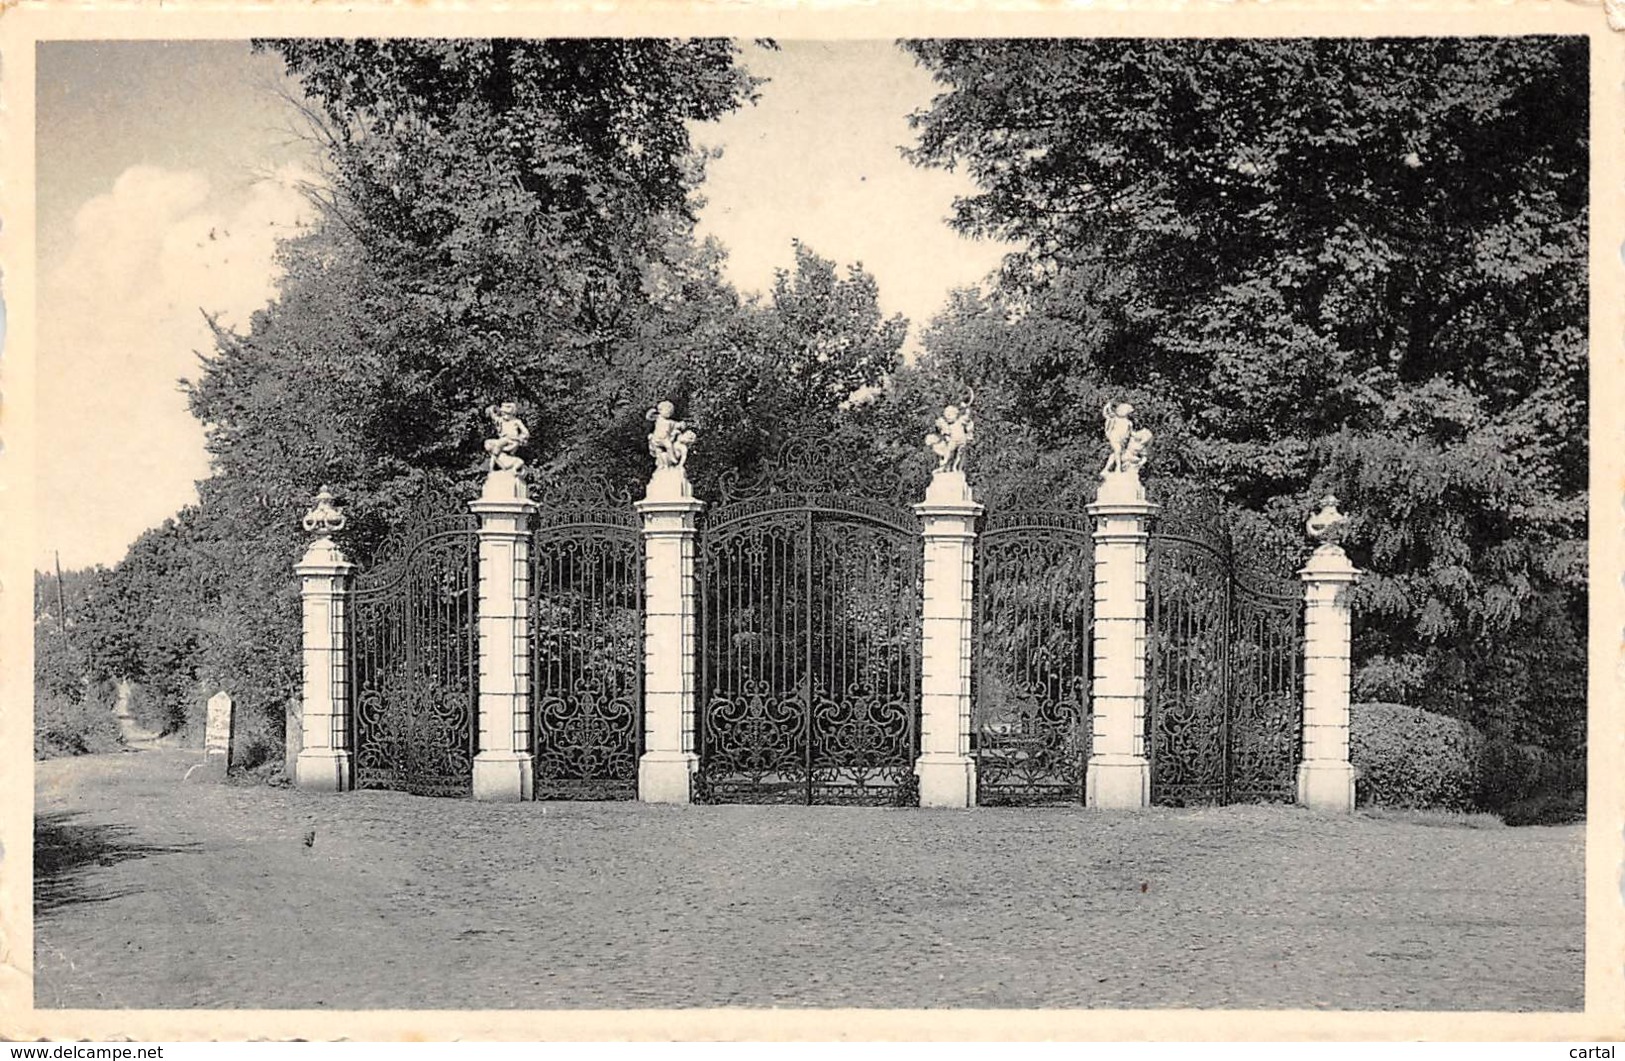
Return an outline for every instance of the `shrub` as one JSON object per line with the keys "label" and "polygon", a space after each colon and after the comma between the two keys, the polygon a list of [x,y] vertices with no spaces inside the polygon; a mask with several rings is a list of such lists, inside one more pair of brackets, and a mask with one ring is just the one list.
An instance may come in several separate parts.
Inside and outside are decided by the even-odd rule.
{"label": "shrub", "polygon": [[1586,803],[1586,770],[1583,756],[1565,756],[1531,745],[1520,745],[1502,741],[1492,741],[1486,746],[1479,789],[1482,806],[1500,813],[1508,825],[1564,824],[1584,820]]}
{"label": "shrub", "polygon": [[1484,740],[1474,728],[1456,719],[1413,707],[1384,703],[1355,704],[1351,711],[1350,754],[1356,773],[1356,803],[1370,805],[1467,811],[1475,808],[1480,751]]}
{"label": "shrub", "polygon": [[1585,821],[1586,806],[1584,789],[1565,792],[1553,792],[1536,795],[1508,806],[1501,813],[1502,820],[1510,826],[1570,824]]}
{"label": "shrub", "polygon": [[34,748],[36,759],[100,753],[114,750],[122,745],[120,731],[110,705],[91,693],[73,697],[37,688],[35,703]]}
{"label": "shrub", "polygon": [[1534,793],[1549,769],[1547,762],[1551,757],[1542,749],[1533,745],[1519,744],[1503,739],[1491,739],[1485,742],[1480,755],[1477,800],[1479,806],[1492,811],[1498,811],[1527,798]]}
{"label": "shrub", "polygon": [[284,741],[281,727],[266,717],[264,712],[240,705],[234,706],[231,765],[234,770],[256,771],[267,764],[274,764],[279,770],[284,754]]}
{"label": "shrub", "polygon": [[1568,757],[1533,744],[1519,744],[1503,738],[1485,738],[1477,729],[1459,719],[1413,707],[1387,703],[1354,704],[1351,712],[1350,753],[1356,773],[1356,803],[1369,806],[1493,812],[1508,825],[1557,824],[1583,820],[1585,812],[1585,765],[1583,754]]}

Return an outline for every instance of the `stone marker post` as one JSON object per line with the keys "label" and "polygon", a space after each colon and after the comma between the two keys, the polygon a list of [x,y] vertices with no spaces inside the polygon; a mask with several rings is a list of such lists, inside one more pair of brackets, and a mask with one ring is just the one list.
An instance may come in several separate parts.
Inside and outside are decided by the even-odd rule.
{"label": "stone marker post", "polygon": [[976,789],[975,763],[969,752],[972,711],[971,667],[974,578],[975,522],[983,507],[975,502],[962,470],[940,469],[933,474],[924,502],[913,506],[922,523],[923,555],[923,593],[921,627],[921,753],[915,764],[921,807],[965,808],[974,804]]}
{"label": "stone marker post", "polygon": [[1361,576],[1339,544],[1344,516],[1336,510],[1337,498],[1328,496],[1321,501],[1322,509],[1307,521],[1308,534],[1321,542],[1299,573],[1305,588],[1304,674],[1303,685],[1303,757],[1297,777],[1298,802],[1314,809],[1336,813],[1350,813],[1354,805],[1354,774],[1349,757],[1349,737],[1351,670],[1350,658],[1351,626],[1348,590]]}
{"label": "stone marker post", "polygon": [[656,464],[643,500],[634,503],[643,521],[645,587],[644,670],[644,751],[639,761],[638,790],[640,801],[661,803],[689,803],[698,762],[695,739],[697,610],[695,561],[697,541],[696,519],[705,504],[694,498],[686,473],[686,456],[696,436],[686,423],[675,419],[672,403],[662,402],[647,414],[653,425],[648,446]]}
{"label": "stone marker post", "polygon": [[233,701],[229,694],[222,690],[213,695],[208,701],[206,707],[205,738],[205,765],[208,772],[216,776],[224,777],[230,765],[233,717]]}
{"label": "stone marker post", "polygon": [[473,763],[473,797],[477,800],[514,802],[534,797],[534,771],[530,745],[530,519],[536,507],[516,469],[499,468],[489,473],[480,498],[469,505],[481,520],[478,535],[478,607],[477,636],[479,663],[478,718],[478,750]]}
{"label": "stone marker post", "polygon": [[351,566],[330,536],[344,528],[344,516],[332,506],[332,495],[323,487],[312,510],[303,519],[305,530],[319,534],[294,569],[301,577],[302,623],[302,743],[294,773],[298,787],[327,791],[343,791],[351,786],[352,767],[348,741],[347,591]]}
{"label": "stone marker post", "polygon": [[1138,472],[1152,434],[1147,430],[1134,431],[1128,417],[1133,407],[1108,403],[1103,412],[1112,453],[1102,474],[1096,502],[1086,508],[1095,521],[1093,675],[1093,745],[1086,771],[1085,803],[1101,809],[1143,808],[1150,803],[1150,767],[1145,745],[1146,679],[1146,606],[1147,520],[1160,507],[1148,501]]}

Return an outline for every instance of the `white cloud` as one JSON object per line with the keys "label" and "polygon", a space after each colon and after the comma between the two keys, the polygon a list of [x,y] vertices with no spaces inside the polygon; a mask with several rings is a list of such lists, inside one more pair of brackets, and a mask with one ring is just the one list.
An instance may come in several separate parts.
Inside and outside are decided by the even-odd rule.
{"label": "white cloud", "polygon": [[109,191],[86,202],[75,215],[73,241],[58,261],[45,268],[39,300],[38,406],[41,430],[39,489],[40,546],[44,550],[60,549],[64,566],[116,562],[132,538],[195,499],[194,482],[207,473],[201,426],[189,414],[177,380],[196,375],[197,355],[213,345],[201,311],[217,314],[227,325],[242,326],[274,293],[276,242],[309,220],[311,209],[295,188],[303,173],[285,170],[232,198],[218,193],[201,173],[140,165],[125,169]]}

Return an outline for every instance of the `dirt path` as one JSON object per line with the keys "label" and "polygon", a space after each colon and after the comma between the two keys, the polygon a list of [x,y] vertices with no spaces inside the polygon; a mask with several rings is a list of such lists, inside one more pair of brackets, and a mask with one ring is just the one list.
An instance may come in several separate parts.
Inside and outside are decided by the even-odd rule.
{"label": "dirt path", "polygon": [[1259,807],[1115,814],[1059,809],[954,812],[794,807],[662,807],[627,804],[486,805],[370,792],[323,796],[288,790],[180,783],[198,753],[159,749],[37,764],[36,1004],[42,1007],[511,1008],[750,1006],[971,1007],[1214,1007],[1543,1010],[1581,1008],[1583,970],[1582,829],[1468,830]]}
{"label": "dirt path", "polygon": [[131,690],[128,682],[121,681],[118,686],[113,712],[122,738],[126,745],[132,747],[157,743],[160,737],[160,733],[144,729],[134,715],[130,707],[130,698]]}

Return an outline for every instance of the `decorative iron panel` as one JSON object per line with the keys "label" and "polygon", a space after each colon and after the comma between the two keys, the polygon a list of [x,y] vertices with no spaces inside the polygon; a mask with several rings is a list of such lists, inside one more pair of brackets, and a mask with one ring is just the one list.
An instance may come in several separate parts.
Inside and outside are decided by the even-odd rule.
{"label": "decorative iron panel", "polygon": [[1233,551],[1226,537],[1210,541],[1186,535],[1156,534],[1150,540],[1147,577],[1147,741],[1151,764],[1152,801],[1159,804],[1188,805],[1293,799],[1300,748],[1301,603],[1285,582],[1259,589],[1238,580]]}
{"label": "decorative iron panel", "polygon": [[380,552],[386,558],[375,570],[357,579],[348,604],[351,713],[355,788],[396,790],[426,796],[466,796],[471,794],[478,687],[478,664],[476,620],[478,589],[477,519],[471,515],[450,515],[409,521],[403,533]]}
{"label": "decorative iron panel", "polygon": [[716,509],[702,536],[701,690],[699,799],[714,802],[905,804],[918,802],[914,763],[918,753],[920,546],[917,524],[908,512],[868,501],[845,504],[826,495],[780,495],[739,501]]}
{"label": "decorative iron panel", "polygon": [[972,733],[979,806],[1083,802],[1085,771],[1092,744],[1090,687],[1092,668],[1093,540],[1088,518],[1081,513],[1006,511],[988,515],[977,540],[977,622]]}
{"label": "decorative iron panel", "polygon": [[1290,581],[1261,578],[1258,588],[1237,577],[1232,586],[1229,671],[1231,800],[1242,802],[1292,802],[1296,797],[1296,773],[1301,754],[1302,597],[1300,587]]}
{"label": "decorative iron panel", "polygon": [[537,799],[636,799],[638,762],[642,749],[643,587],[642,542],[629,497],[611,497],[606,491],[601,504],[586,505],[578,498],[548,497],[533,535],[531,583],[533,638],[532,685],[534,792]]}
{"label": "decorative iron panel", "polygon": [[1230,577],[1225,555],[1204,541],[1155,534],[1149,543],[1147,577],[1147,713],[1152,799],[1156,803],[1179,805],[1227,802],[1228,784],[1227,753],[1228,743],[1227,666]]}

